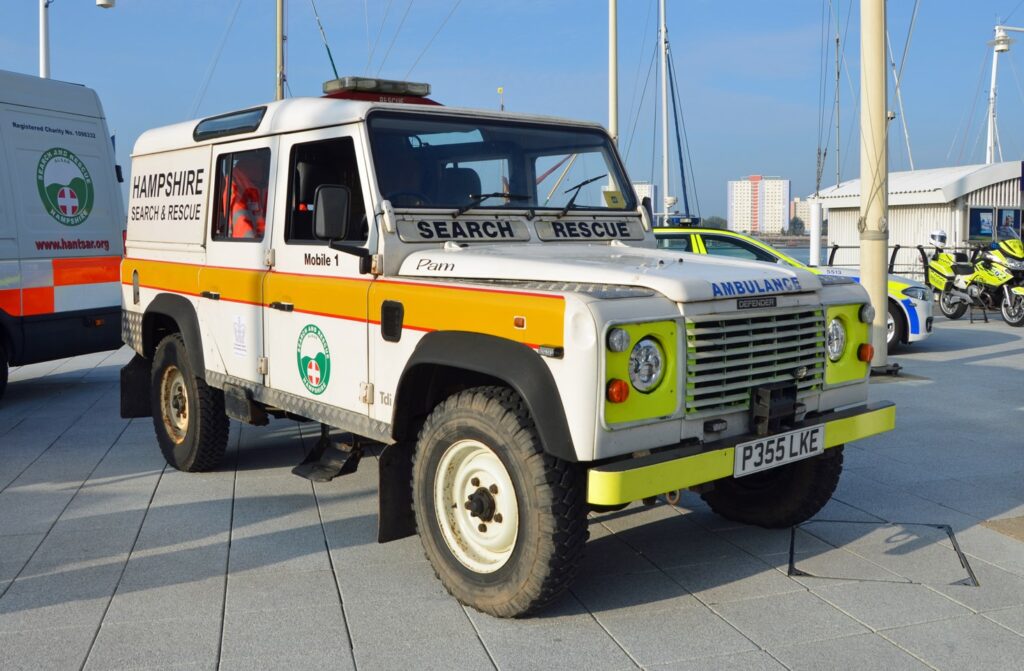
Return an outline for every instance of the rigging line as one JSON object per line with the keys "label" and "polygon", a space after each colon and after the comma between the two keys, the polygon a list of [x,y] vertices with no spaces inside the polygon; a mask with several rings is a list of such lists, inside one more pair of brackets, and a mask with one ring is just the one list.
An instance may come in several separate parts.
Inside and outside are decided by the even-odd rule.
{"label": "rigging line", "polygon": [[898,77],[900,81],[902,81],[904,68],[907,60],[912,37],[920,4],[920,0],[916,0],[914,5],[902,56],[899,68]]}
{"label": "rigging line", "polygon": [[451,18],[463,0],[455,0],[451,9],[429,40],[402,79],[407,79],[440,33]]}
{"label": "rigging line", "polygon": [[370,33],[368,13],[368,4],[369,0],[364,0],[364,18],[365,32],[367,44],[368,62],[372,57],[372,53],[370,37]]}
{"label": "rigging line", "polygon": [[886,45],[890,64],[894,80],[895,90],[902,129],[904,134],[909,166],[912,171],[915,169],[912,153],[908,127],[906,121],[906,117],[903,105],[901,90],[901,80],[898,73],[902,68],[898,68],[894,59],[890,38],[889,31],[886,29]]}
{"label": "rigging line", "polygon": [[315,0],[310,0],[310,2],[321,37],[330,62],[335,79],[339,78],[338,72],[332,55],[324,29],[315,4]]}
{"label": "rigging line", "polygon": [[388,0],[381,23],[369,54],[366,66],[366,72],[369,73],[370,68],[372,61],[373,55],[378,45],[392,5],[393,0]]}
{"label": "rigging line", "polygon": [[819,98],[817,146],[820,152],[822,145],[822,134],[824,123],[824,111],[827,87],[825,73],[828,68],[828,46],[831,23],[831,0],[822,0],[822,7],[821,24],[822,28],[821,37],[821,57],[819,71]]}
{"label": "rigging line", "polygon": [[644,81],[643,89],[641,93],[640,102],[636,109],[636,113],[633,120],[629,138],[627,142],[625,155],[627,162],[630,154],[631,148],[646,95],[647,88],[650,82],[653,69],[659,46],[655,44],[648,70],[646,79]]}
{"label": "rigging line", "polygon": [[[645,42],[644,38],[647,34],[650,22],[651,11],[656,1],[651,0],[648,4],[648,11],[645,19],[644,26],[641,32],[641,38],[638,42],[638,54],[636,71],[631,81],[633,82],[632,91],[632,96],[628,107],[629,113],[626,118],[634,117],[634,109],[636,109],[636,104],[639,76],[641,72],[643,58],[643,48],[642,46]],[[640,103],[642,106],[643,98]]]}
{"label": "rigging line", "polygon": [[[691,148],[686,130],[685,119],[685,113],[681,101],[678,97],[678,89],[674,88],[678,107],[679,117],[677,121],[677,141],[678,139],[678,132],[681,127],[683,145],[686,149],[686,161],[689,166],[689,170],[690,182],[693,188],[697,214],[699,218],[701,213],[700,210],[699,197],[697,193],[696,174],[693,169]],[[675,71],[674,56],[670,50],[671,67],[674,79]],[[684,176],[684,196],[688,196]],[[689,209],[687,204],[687,214],[692,214]],[[682,170],[682,161],[681,163],[681,172]]]}
{"label": "rigging line", "polygon": [[1024,4],[1024,0],[1021,0],[1002,21],[1004,23],[1008,22],[1015,12]]}
{"label": "rigging line", "polygon": [[410,0],[389,45],[376,74],[379,76],[398,37],[414,2],[414,0]]}
{"label": "rigging line", "polygon": [[689,216],[689,202],[686,185],[686,180],[685,165],[680,130],[680,125],[678,111],[678,94],[675,81],[676,73],[673,56],[670,46],[666,44],[666,49],[668,53],[668,79],[671,90],[671,99],[673,111],[673,120],[676,126],[676,145],[679,162],[680,176],[682,191],[684,213]]}
{"label": "rigging line", "polygon": [[242,0],[237,0],[234,7],[226,27],[205,74],[202,85],[194,98],[189,118],[194,118],[204,97],[230,33],[238,14]]}
{"label": "rigging line", "polygon": [[984,52],[975,93],[973,97],[969,112],[965,121],[964,131],[959,154],[956,162],[961,165],[967,145],[970,125],[972,124],[978,99],[979,99],[984,81],[984,77],[988,60],[988,49],[986,45]]}

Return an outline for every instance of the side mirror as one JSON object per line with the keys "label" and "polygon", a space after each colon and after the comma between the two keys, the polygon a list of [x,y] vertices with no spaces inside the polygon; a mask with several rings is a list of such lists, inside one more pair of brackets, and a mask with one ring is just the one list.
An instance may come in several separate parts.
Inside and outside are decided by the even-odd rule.
{"label": "side mirror", "polygon": [[655,221],[654,217],[652,204],[650,196],[644,196],[641,202],[642,207],[647,211],[648,217],[653,227]]}
{"label": "side mirror", "polygon": [[349,231],[350,199],[351,195],[349,187],[341,185],[322,185],[316,188],[314,199],[314,234],[317,239],[332,241],[346,239]]}

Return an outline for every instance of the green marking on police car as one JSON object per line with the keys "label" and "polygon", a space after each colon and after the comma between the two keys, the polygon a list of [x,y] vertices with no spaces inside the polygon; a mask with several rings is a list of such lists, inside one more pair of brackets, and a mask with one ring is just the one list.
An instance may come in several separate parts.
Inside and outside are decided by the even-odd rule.
{"label": "green marking on police car", "polygon": [[302,328],[299,334],[297,344],[297,361],[300,378],[308,391],[315,395],[320,395],[326,390],[330,377],[330,353],[327,341],[321,330],[315,324],[309,324]]}
{"label": "green marking on police car", "polygon": [[43,152],[37,165],[36,174],[37,187],[41,200],[49,215],[64,226],[76,226],[84,222],[92,211],[95,194],[94,184],[84,162],[72,152],[63,148],[55,147]]}

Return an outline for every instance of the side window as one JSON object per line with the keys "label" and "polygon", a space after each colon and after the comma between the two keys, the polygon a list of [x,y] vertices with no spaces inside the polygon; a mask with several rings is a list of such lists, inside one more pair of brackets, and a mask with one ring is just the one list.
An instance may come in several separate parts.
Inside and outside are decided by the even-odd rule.
{"label": "side window", "polygon": [[269,180],[270,151],[267,147],[254,150],[234,152],[218,156],[216,167],[215,205],[213,209],[214,219],[212,238],[219,241],[260,241],[264,237],[266,221],[267,196]]}
{"label": "side window", "polygon": [[299,144],[293,147],[290,160],[289,201],[284,241],[289,244],[327,244],[327,241],[316,239],[313,232],[313,216],[316,188],[322,185],[343,185],[349,187],[351,193],[348,240],[354,242],[365,242],[368,238],[368,226],[353,138],[344,137],[335,139]]}
{"label": "side window", "polygon": [[738,240],[704,234],[702,238],[708,254],[713,255],[769,262],[775,263],[777,259],[774,255],[751,244]]}
{"label": "side window", "polygon": [[657,244],[658,248],[682,251],[693,251],[692,248],[691,236],[687,234],[685,235],[671,235],[657,238]]}

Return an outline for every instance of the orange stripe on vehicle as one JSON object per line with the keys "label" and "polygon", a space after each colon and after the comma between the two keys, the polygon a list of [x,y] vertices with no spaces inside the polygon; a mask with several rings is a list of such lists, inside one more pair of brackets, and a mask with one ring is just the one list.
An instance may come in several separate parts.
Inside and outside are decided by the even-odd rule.
{"label": "orange stripe on vehicle", "polygon": [[[562,346],[564,339],[564,301],[561,296],[516,293],[482,290],[464,290],[471,287],[449,287],[427,284],[385,282],[374,284],[371,294],[369,319],[373,323],[379,323],[381,318],[381,304],[386,300],[398,301],[404,305],[404,323],[407,328],[428,331],[450,330],[476,332],[505,338],[533,346],[541,345]],[[522,317],[522,328],[515,326],[515,317]]]}
{"label": "orange stripe on vehicle", "polygon": [[54,291],[53,287],[39,287],[35,288],[26,288],[22,289],[22,316],[49,314],[54,313]]}
{"label": "orange stripe on vehicle", "polygon": [[139,284],[144,287],[193,295],[199,295],[199,274],[200,266],[188,264],[144,260],[140,259],[125,259],[121,266],[121,283],[126,284],[133,284],[133,273],[137,271],[139,276]]}
{"label": "orange stripe on vehicle", "polygon": [[119,280],[120,257],[83,257],[85,258],[52,259],[53,275],[54,286],[62,286],[114,282]]}
{"label": "orange stripe on vehicle", "polygon": [[220,295],[220,299],[224,300],[259,305],[262,301],[262,286],[265,270],[236,269],[219,267],[204,267],[199,270],[198,282],[200,291],[207,291],[214,292]]}
{"label": "orange stripe on vehicle", "polygon": [[9,316],[21,316],[21,288],[17,289],[6,289],[0,290],[0,311],[4,312]]}
{"label": "orange stripe on vehicle", "polygon": [[350,320],[367,321],[366,300],[370,282],[363,280],[272,272],[267,275],[264,303],[268,305],[276,301],[293,304],[295,311]]}

